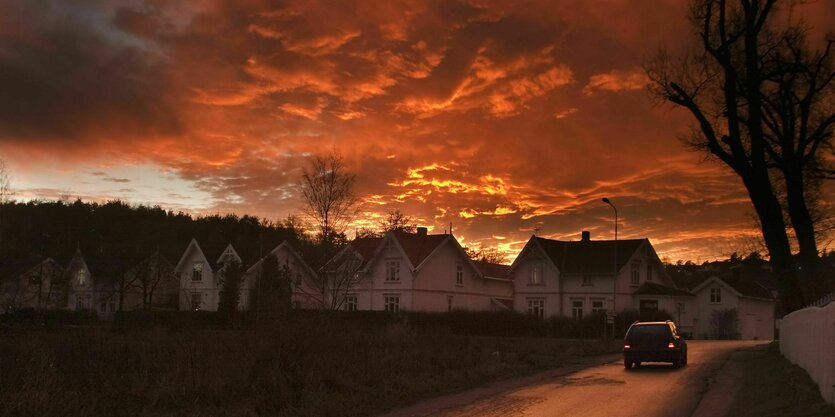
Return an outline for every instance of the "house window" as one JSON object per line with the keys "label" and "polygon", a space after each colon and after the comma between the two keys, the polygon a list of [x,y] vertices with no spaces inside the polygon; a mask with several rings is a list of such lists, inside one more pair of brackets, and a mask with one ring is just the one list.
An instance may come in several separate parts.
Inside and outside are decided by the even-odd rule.
{"label": "house window", "polygon": [[641,300],[639,305],[640,313],[655,312],[659,311],[658,300]]}
{"label": "house window", "polygon": [[191,309],[195,311],[199,311],[201,307],[202,301],[202,294],[200,293],[192,293],[191,296]]}
{"label": "house window", "polygon": [[346,297],[344,305],[344,310],[347,311],[357,311],[358,300],[356,295],[350,295]]}
{"label": "house window", "polygon": [[81,297],[77,297],[76,306],[76,310],[79,311],[83,310],[84,309],[84,305],[82,300]]}
{"label": "house window", "polygon": [[602,306],[604,305],[603,300],[593,300],[591,301],[592,307],[592,313],[593,315],[604,314],[606,311],[604,307]]}
{"label": "house window", "polygon": [[646,277],[647,281],[652,281],[653,277],[652,278],[653,273],[653,269],[651,265],[648,265],[647,268]]}
{"label": "house window", "polygon": [[720,288],[718,288],[714,287],[710,289],[710,302],[716,304],[722,303],[721,302],[721,292]]}
{"label": "house window", "polygon": [[386,281],[400,281],[400,261],[387,261],[387,270]]}
{"label": "house window", "polygon": [[385,301],[384,306],[385,304],[385,311],[394,312],[399,312],[399,302],[400,298],[398,294],[398,296],[385,296],[384,301]]}
{"label": "house window", "polygon": [[572,317],[577,320],[581,320],[583,316],[584,302],[583,300],[572,300]]}
{"label": "house window", "polygon": [[583,277],[582,284],[584,286],[593,286],[592,276],[588,275],[584,275]]}
{"label": "house window", "polygon": [[84,270],[79,270],[77,273],[77,279],[78,285],[85,285],[86,281],[86,271]]}
{"label": "house window", "polygon": [[463,266],[459,265],[457,265],[456,270],[456,285],[463,285]]}
{"label": "house window", "polygon": [[544,318],[544,308],[545,300],[541,298],[536,298],[534,299],[528,299],[528,313],[532,316],[540,318]]}
{"label": "house window", "polygon": [[454,297],[452,296],[447,296],[448,313],[449,312],[451,312],[453,307],[453,301]]}
{"label": "house window", "polygon": [[531,269],[530,284],[536,285],[541,284],[542,280],[542,272],[540,267],[539,266],[535,266]]}
{"label": "house window", "polygon": [[202,281],[202,276],[203,264],[201,263],[194,263],[192,269],[192,281]]}
{"label": "house window", "polygon": [[640,277],[640,263],[638,262],[634,262],[633,264],[632,262],[631,279],[631,285],[635,286],[639,285]]}

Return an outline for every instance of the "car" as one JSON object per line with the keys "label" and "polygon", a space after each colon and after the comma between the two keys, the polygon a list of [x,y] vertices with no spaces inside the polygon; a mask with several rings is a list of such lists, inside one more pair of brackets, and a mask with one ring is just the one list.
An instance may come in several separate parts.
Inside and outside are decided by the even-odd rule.
{"label": "car", "polygon": [[640,367],[643,362],[670,362],[676,368],[681,367],[687,364],[687,344],[684,338],[678,334],[674,321],[669,321],[643,322],[635,322],[629,328],[625,336],[623,348],[624,360],[624,367],[628,370],[634,367]]}

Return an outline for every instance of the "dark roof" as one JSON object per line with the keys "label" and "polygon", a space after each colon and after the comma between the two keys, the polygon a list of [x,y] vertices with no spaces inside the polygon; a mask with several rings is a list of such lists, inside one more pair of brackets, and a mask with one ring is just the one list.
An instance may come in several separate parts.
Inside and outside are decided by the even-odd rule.
{"label": "dark roof", "polygon": [[487,277],[500,278],[508,278],[508,274],[510,269],[510,265],[499,264],[482,261],[473,261],[473,263],[482,275]]}
{"label": "dark roof", "polygon": [[414,267],[416,267],[444,241],[452,235],[444,234],[432,234],[410,233],[399,231],[392,232],[396,238]]}
{"label": "dark roof", "polygon": [[370,260],[372,258],[383,239],[382,237],[366,237],[364,238],[358,238],[350,243],[351,248],[358,252],[362,258],[366,261]]}
{"label": "dark roof", "polygon": [[562,241],[534,237],[552,261],[563,273],[572,274],[612,274],[615,261],[617,259],[617,270],[620,271],[646,239],[612,240]]}
{"label": "dark roof", "polygon": [[659,295],[682,296],[693,296],[693,294],[687,291],[676,288],[665,286],[657,283],[645,282],[632,295]]}
{"label": "dark roof", "polygon": [[731,273],[723,273],[721,274],[701,274],[691,277],[685,283],[685,287],[691,290],[697,287],[711,278],[716,277],[744,296],[751,297],[772,299],[773,297],[770,291],[751,277],[735,275]]}

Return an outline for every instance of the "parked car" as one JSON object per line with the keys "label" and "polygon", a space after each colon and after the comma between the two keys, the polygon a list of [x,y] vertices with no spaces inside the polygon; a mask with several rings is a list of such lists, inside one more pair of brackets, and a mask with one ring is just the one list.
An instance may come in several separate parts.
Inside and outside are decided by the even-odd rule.
{"label": "parked car", "polygon": [[624,367],[630,370],[633,366],[638,367],[644,362],[670,362],[675,367],[680,367],[687,364],[687,344],[684,338],[678,334],[675,323],[669,320],[664,322],[636,322],[631,325],[626,334],[623,347],[624,361]]}

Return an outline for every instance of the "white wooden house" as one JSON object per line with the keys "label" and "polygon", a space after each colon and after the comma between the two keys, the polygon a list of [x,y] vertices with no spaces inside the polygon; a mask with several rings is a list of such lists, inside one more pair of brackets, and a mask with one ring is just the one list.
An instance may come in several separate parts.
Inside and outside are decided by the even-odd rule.
{"label": "white wooden house", "polygon": [[426,228],[418,228],[417,233],[392,231],[382,237],[356,239],[325,265],[325,273],[338,274],[340,268],[352,259],[357,261],[355,284],[348,288],[343,308],[347,310],[427,311],[476,310],[484,311],[507,309],[513,298],[511,280],[499,274],[484,273],[488,268],[481,268],[471,261],[452,234],[428,234]]}
{"label": "white wooden house", "polygon": [[316,274],[288,241],[284,241],[273,249],[247,269],[244,278],[239,306],[243,309],[249,309],[253,294],[257,292],[260,276],[264,262],[269,255],[274,255],[280,267],[286,267],[291,275],[292,285],[292,305],[296,308],[302,308],[313,309],[322,307],[313,295],[315,291],[312,284],[316,278]]}

